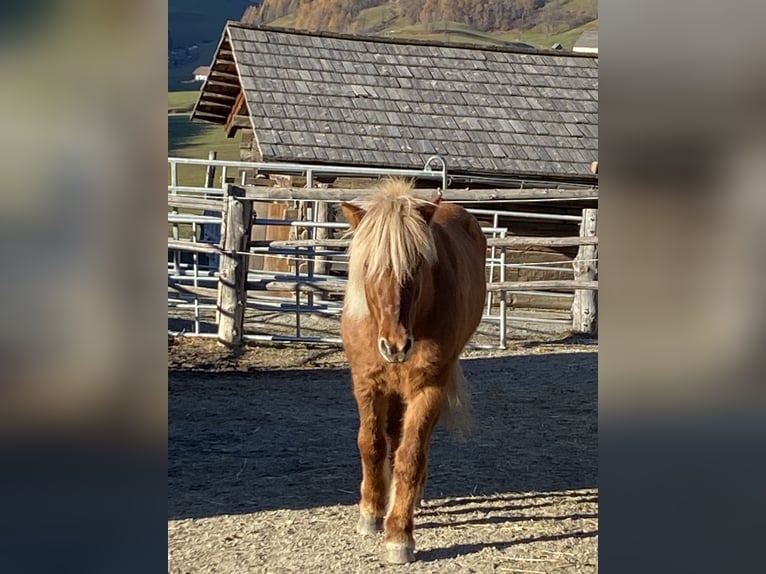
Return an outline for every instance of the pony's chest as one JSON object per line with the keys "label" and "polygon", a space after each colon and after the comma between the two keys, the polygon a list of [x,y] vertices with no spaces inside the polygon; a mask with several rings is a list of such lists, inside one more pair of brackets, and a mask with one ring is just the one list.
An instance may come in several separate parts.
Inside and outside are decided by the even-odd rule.
{"label": "pony's chest", "polygon": [[372,385],[375,390],[383,394],[396,394],[406,397],[410,396],[419,389],[435,382],[436,378],[435,370],[432,365],[420,363],[416,355],[404,363],[387,363],[383,361],[374,361],[363,366],[360,370],[362,376],[358,379],[364,381],[366,385]]}

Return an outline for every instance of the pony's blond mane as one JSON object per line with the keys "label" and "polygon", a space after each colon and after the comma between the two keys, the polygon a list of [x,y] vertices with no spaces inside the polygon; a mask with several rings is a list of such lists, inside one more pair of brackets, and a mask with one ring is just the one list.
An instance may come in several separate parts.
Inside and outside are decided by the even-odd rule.
{"label": "pony's blond mane", "polygon": [[346,314],[350,317],[362,318],[369,314],[365,291],[365,282],[391,272],[400,285],[411,278],[422,261],[432,265],[437,262],[437,253],[432,233],[417,208],[429,202],[412,197],[412,184],[402,179],[389,179],[383,183],[376,194],[362,206],[367,212],[353,233],[349,256],[349,277],[345,300]]}

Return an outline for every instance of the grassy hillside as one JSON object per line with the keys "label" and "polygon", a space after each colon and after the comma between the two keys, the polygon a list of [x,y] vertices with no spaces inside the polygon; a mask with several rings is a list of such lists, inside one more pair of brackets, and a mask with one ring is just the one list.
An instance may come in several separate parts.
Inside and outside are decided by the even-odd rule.
{"label": "grassy hillside", "polygon": [[521,41],[538,47],[549,48],[559,42],[565,49],[571,49],[579,37],[584,31],[592,29],[598,29],[598,19],[581,26],[555,34],[550,34],[545,31],[542,26],[536,26],[528,30],[518,30],[496,33],[494,37],[508,41]]}
{"label": "grassy hillside", "polygon": [[[440,22],[432,26],[429,32],[423,24],[408,25],[398,14],[396,8],[396,0],[391,1],[361,11],[350,27],[353,33],[411,39],[466,43],[481,45],[502,45],[514,42],[524,42],[540,48],[549,48],[559,42],[567,49],[571,49],[577,39],[584,30],[598,27],[598,19],[583,23],[576,15],[584,13],[595,13],[598,0],[551,0],[543,10],[539,10],[529,17],[529,24],[522,28],[506,30],[483,31],[461,22]],[[295,27],[296,18],[293,13],[266,23],[270,26],[289,28]]]}
{"label": "grassy hillside", "polygon": [[[199,83],[190,82],[193,69],[199,65],[209,65],[226,19],[239,19],[247,6],[254,2],[247,0],[169,0],[169,31],[175,47],[197,44],[199,48],[199,59],[185,65],[169,69],[168,120],[168,154],[186,157],[206,158],[210,150],[217,150],[221,159],[240,159],[238,138],[227,139],[221,126],[190,121],[188,115],[197,99]],[[598,19],[573,27],[568,27],[567,22],[541,23],[522,29],[485,32],[459,22],[441,22],[428,32],[422,24],[406,25],[398,15],[395,6],[395,0],[361,11],[353,25],[357,33],[392,37],[489,45],[502,45],[519,41],[548,49],[557,42],[570,49],[584,30],[598,27]],[[552,0],[548,5],[562,11],[581,12],[595,7],[595,0]],[[273,26],[294,27],[295,17],[291,14],[267,24]],[[201,183],[203,176],[201,170],[193,178]]]}

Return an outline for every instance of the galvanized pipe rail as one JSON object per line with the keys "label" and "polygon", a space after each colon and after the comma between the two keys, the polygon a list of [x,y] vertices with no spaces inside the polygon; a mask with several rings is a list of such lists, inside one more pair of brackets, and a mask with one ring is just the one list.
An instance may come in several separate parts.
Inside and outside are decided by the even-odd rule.
{"label": "galvanized pipe rail", "polygon": [[[198,284],[217,281],[215,275],[199,275],[197,254],[283,255],[299,259],[308,257],[309,273],[306,277],[297,270],[292,277],[258,278],[249,273],[245,283],[250,290],[258,290],[262,293],[291,292],[295,293],[295,303],[285,303],[282,298],[269,302],[248,301],[247,307],[288,310],[296,312],[296,336],[243,334],[244,340],[339,342],[337,338],[305,337],[300,332],[300,313],[339,314],[340,304],[314,305],[311,293],[341,294],[345,287],[344,281],[323,279],[313,274],[313,262],[317,256],[342,261],[344,254],[336,250],[348,248],[349,240],[320,237],[317,230],[347,228],[346,224],[321,221],[288,221],[263,218],[254,220],[250,223],[308,229],[315,238],[271,241],[247,241],[245,251],[225,251],[217,246],[196,240],[196,225],[220,225],[221,221],[213,215],[180,214],[178,209],[189,209],[220,213],[229,186],[226,175],[227,168],[265,169],[278,173],[304,174],[311,186],[315,175],[397,175],[440,179],[446,185],[446,165],[438,172],[427,167],[422,170],[389,170],[383,174],[379,169],[219,161],[170,158],[171,183],[168,187],[169,222],[173,227],[173,238],[168,239],[168,247],[175,252],[188,251],[194,253],[194,264],[184,266],[176,257],[169,265],[169,292],[176,289],[180,296],[171,300],[178,308],[195,308],[195,331],[198,327],[200,309],[214,309],[217,305],[200,303],[197,297],[212,298],[216,290]],[[485,228],[492,253],[487,260],[488,266],[496,266],[500,274],[499,281],[492,274],[488,286],[489,297],[499,294],[500,313],[492,316],[490,303],[483,319],[501,323],[500,345],[505,346],[506,321],[530,319],[506,315],[506,293],[539,293],[554,297],[572,297],[572,293],[598,289],[598,281],[505,281],[505,270],[512,268],[540,269],[561,271],[566,268],[507,262],[506,248],[517,246],[578,247],[598,245],[597,236],[565,237],[510,237],[496,224]],[[277,188],[244,185],[237,200],[243,202],[273,201],[277,199],[308,201],[310,217],[315,220],[320,204],[361,199],[372,189]],[[446,201],[529,201],[598,199],[597,189],[565,189],[448,190]],[[178,165],[217,166],[221,168],[221,188],[178,186]],[[582,223],[582,215],[543,214],[523,211],[480,209],[470,209],[476,215],[492,215],[495,222],[499,216]],[[195,230],[192,240],[181,239],[177,231],[182,224],[192,225]],[[433,190],[416,190],[425,200],[433,197]],[[540,322],[563,322],[559,319],[538,318]],[[301,302],[301,294],[308,294],[308,305]],[[188,296],[194,296],[194,303],[183,303]],[[194,274],[182,273],[182,267]]]}

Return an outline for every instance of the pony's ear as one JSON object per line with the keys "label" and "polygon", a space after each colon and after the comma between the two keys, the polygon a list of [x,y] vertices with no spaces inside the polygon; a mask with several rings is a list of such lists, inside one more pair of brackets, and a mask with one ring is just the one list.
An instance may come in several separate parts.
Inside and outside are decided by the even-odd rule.
{"label": "pony's ear", "polygon": [[366,215],[366,211],[360,207],[354,205],[346,202],[342,202],[341,207],[342,211],[346,219],[349,223],[351,225],[352,229],[356,229],[364,216]]}
{"label": "pony's ear", "polygon": [[438,202],[432,203],[425,203],[421,205],[417,208],[421,216],[427,224],[429,224],[435,212],[438,207]]}

